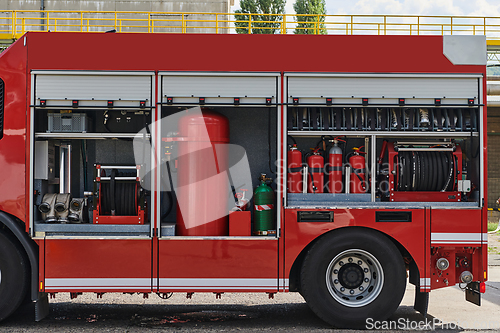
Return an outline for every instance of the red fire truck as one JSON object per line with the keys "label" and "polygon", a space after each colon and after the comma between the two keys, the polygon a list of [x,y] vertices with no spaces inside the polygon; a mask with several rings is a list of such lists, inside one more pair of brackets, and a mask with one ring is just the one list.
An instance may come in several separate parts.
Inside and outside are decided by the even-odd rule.
{"label": "red fire truck", "polygon": [[364,327],[366,319],[384,320],[398,308],[408,282],[416,286],[415,310],[426,313],[430,290],[457,285],[464,289],[466,299],[479,305],[487,276],[486,143],[486,38],[475,36],[354,36],[71,33],[43,33],[29,32],[0,55],[0,157],[0,319],[4,319],[29,297],[35,304],[37,321],[48,313],[48,295],[65,292],[75,297],[80,293],[134,292],[148,294],[253,292],[299,292],[320,318],[337,327]]}

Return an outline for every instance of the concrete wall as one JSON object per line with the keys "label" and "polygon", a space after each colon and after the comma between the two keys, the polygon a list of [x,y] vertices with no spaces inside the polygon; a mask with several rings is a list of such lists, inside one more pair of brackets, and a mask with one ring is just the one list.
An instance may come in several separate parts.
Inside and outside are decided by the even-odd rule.
{"label": "concrete wall", "polygon": [[[67,11],[135,11],[146,12],[229,13],[233,0],[187,0],[183,1],[165,0],[138,0],[134,1],[124,0],[102,0],[98,1],[92,0],[87,1],[75,0],[43,0],[45,10],[54,11],[58,10]],[[202,32],[206,33],[225,32],[225,28],[216,30],[215,15],[198,15],[192,14],[184,16],[186,30],[182,31],[182,15],[167,15],[153,15],[152,18],[157,20],[154,24],[154,32]],[[148,32],[148,14],[118,14],[119,20],[115,25],[114,14],[94,14],[90,13],[83,16],[83,25],[89,25],[88,31],[104,31],[116,28],[119,32],[121,23],[121,31]],[[42,13],[19,13],[18,17],[32,18],[26,20],[26,24],[31,25],[28,30],[56,30],[54,19],[59,17],[57,31],[67,30],[78,31],[82,22],[80,14],[67,13],[61,14],[49,13],[51,20],[43,21],[37,19]],[[0,0],[0,8],[4,10],[40,10],[42,6],[42,0]],[[219,16],[218,20],[227,20],[230,16]],[[218,27],[228,27],[227,23],[220,22]],[[203,20],[211,22],[189,22],[189,20]],[[6,14],[0,14],[0,18],[6,16]],[[71,18],[74,20],[66,20],[62,18]]]}
{"label": "concrete wall", "polygon": [[[229,0],[209,0],[205,1],[199,0],[187,0],[183,1],[165,0],[99,0],[101,1],[91,0],[86,1],[78,0],[44,0],[45,10],[74,10],[97,11],[142,11],[193,12],[224,13],[229,11]],[[42,0],[0,0],[0,8],[7,10],[41,10]]]}

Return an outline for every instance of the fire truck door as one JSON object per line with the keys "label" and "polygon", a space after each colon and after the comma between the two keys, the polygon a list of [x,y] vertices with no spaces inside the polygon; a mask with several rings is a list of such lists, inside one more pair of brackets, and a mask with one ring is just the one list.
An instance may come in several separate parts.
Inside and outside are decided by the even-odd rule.
{"label": "fire truck door", "polygon": [[[146,185],[147,179],[140,172],[148,162],[147,152],[139,159],[134,153],[134,139],[138,131],[153,120],[155,110],[151,105],[154,100],[154,72],[54,71],[32,70],[30,115],[34,130],[30,133],[33,151],[31,155],[34,172],[30,185],[32,193],[39,193],[30,199],[30,220],[34,238],[40,243],[40,290],[47,292],[57,292],[61,291],[78,292],[93,291],[98,292],[117,291],[152,292],[152,207],[147,204],[151,187]],[[48,170],[47,160],[61,167],[52,174]],[[60,210],[48,198],[62,199]]]}
{"label": "fire truck door", "polygon": [[[277,105],[281,79],[279,73],[173,73],[165,72],[160,74],[162,120],[160,126],[161,139],[164,146],[158,158],[161,162],[159,182],[163,181],[167,188],[159,198],[157,215],[162,217],[159,241],[158,276],[155,280],[161,292],[198,292],[262,291],[276,292],[278,288],[278,250],[279,207],[270,202],[267,207],[278,210],[278,216],[273,218],[264,234],[256,236],[251,227],[253,204],[252,194],[261,173],[269,172],[269,167],[280,153],[276,132],[281,110]],[[235,195],[240,198],[243,194],[249,203],[240,209],[235,202]],[[232,216],[227,218],[231,210],[236,210]],[[210,168],[214,170],[213,175],[207,173]],[[174,192],[168,193],[173,185]],[[205,123],[206,129],[199,125]],[[171,209],[163,208],[172,205]]]}

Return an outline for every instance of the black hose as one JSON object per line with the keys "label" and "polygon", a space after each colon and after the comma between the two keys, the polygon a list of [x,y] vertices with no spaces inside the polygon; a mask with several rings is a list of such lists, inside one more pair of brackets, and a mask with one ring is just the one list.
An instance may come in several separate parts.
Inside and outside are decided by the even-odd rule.
{"label": "black hose", "polygon": [[[169,179],[169,183],[167,185],[164,180],[162,176],[161,179],[162,185],[166,187],[169,186],[169,191],[165,191],[169,202],[167,210],[161,215],[161,219],[165,219],[171,212],[174,204],[174,197],[172,193],[174,191],[172,178],[170,170],[170,162],[166,160],[165,164],[167,168],[167,174]],[[163,198],[161,201],[163,202]]]}
{"label": "black hose", "polygon": [[116,170],[114,169],[112,169],[110,177],[110,184],[109,182],[110,189],[109,194],[110,192],[110,205],[111,215],[115,215],[116,213],[115,194],[115,184]]}
{"label": "black hose", "polygon": [[431,190],[432,174],[431,175],[432,169],[432,159],[431,152],[425,152],[425,170],[426,176],[425,191],[429,191]]}
{"label": "black hose", "polygon": [[296,139],[295,141],[295,137],[294,139],[291,135],[288,135],[288,139],[289,138],[294,142],[292,143],[297,144]]}
{"label": "black hose", "polygon": [[84,191],[87,191],[87,167],[86,147],[85,143],[85,139],[82,139],[81,142],[81,151],[82,163],[83,175],[84,183],[83,187]]}
{"label": "black hose", "polygon": [[446,183],[443,188],[442,191],[446,191],[450,185],[452,179],[454,174],[453,159],[453,155],[451,152],[449,157],[448,155],[447,157],[449,168],[448,177]]}
{"label": "black hose", "polygon": [[421,160],[421,156],[420,152],[415,152],[416,158],[416,181],[417,179],[416,190],[418,191],[420,190],[422,182],[422,175]]}
{"label": "black hose", "polygon": [[310,170],[313,169],[309,166],[308,165],[308,169],[311,179],[311,186],[314,194],[316,191],[317,187],[315,185],[314,181],[313,172]]}
{"label": "black hose", "polygon": [[419,152],[420,156],[421,168],[421,185],[419,190],[422,191],[426,191],[428,178],[427,169],[427,163],[426,156],[426,152]]}
{"label": "black hose", "polygon": [[436,152],[430,151],[428,153],[430,158],[429,163],[429,177],[430,175],[428,191],[435,191],[434,187],[437,181],[437,171],[436,173],[437,166],[436,155],[435,157]]}
{"label": "black hose", "polygon": [[417,164],[415,151],[410,153],[412,163],[411,164],[412,173],[413,173],[411,181],[411,190],[414,191],[416,190],[417,182],[417,175],[418,177],[417,168]]}
{"label": "black hose", "polygon": [[169,201],[169,207],[166,212],[162,215],[162,218],[166,218],[171,212],[174,204],[174,188],[172,178],[169,161],[167,161],[166,163],[168,178],[169,176],[170,191],[167,192],[168,197]]}
{"label": "black hose", "polygon": [[412,180],[412,175],[411,177],[412,169],[411,156],[411,152],[406,152],[405,156],[406,162],[405,166],[406,164],[405,171],[406,171],[405,178],[405,190],[407,191],[411,190]]}

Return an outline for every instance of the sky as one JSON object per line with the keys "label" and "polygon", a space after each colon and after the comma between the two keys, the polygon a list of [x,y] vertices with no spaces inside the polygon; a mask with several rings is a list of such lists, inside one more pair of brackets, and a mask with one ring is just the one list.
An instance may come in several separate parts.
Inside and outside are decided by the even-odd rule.
{"label": "sky", "polygon": [[[343,15],[360,14],[375,14],[379,15],[390,14],[413,15],[448,15],[459,16],[463,15],[472,16],[500,16],[500,0],[326,0],[326,4],[327,14],[339,14]],[[294,0],[287,0],[286,9],[286,14],[294,14],[293,6]],[[232,6],[232,11],[239,8],[239,0],[235,0],[235,6]]]}

